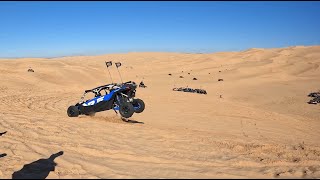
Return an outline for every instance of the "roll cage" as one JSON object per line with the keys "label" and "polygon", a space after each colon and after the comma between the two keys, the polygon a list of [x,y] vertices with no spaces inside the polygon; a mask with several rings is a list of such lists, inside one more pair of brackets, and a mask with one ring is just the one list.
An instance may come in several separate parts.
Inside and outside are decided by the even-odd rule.
{"label": "roll cage", "polygon": [[[117,83],[113,83],[100,86],[92,89],[86,90],[85,91],[83,95],[80,100],[80,103],[84,102],[83,100],[87,93],[94,93],[95,95],[95,97],[101,96],[101,91],[103,91],[104,90],[106,94],[109,94],[110,92],[111,90],[120,88],[124,85],[132,85],[136,86],[135,82],[129,81],[128,82],[122,83],[121,84]],[[109,92],[107,92],[108,90]]]}

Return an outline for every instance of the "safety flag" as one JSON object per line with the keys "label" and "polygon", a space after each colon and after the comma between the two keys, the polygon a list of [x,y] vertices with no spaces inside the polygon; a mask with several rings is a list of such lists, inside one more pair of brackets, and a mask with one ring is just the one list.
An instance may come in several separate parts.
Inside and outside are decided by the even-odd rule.
{"label": "safety flag", "polygon": [[117,68],[121,66],[121,64],[122,63],[119,62],[115,63],[115,64]]}
{"label": "safety flag", "polygon": [[112,61],[108,61],[110,62],[105,62],[107,67],[112,66]]}

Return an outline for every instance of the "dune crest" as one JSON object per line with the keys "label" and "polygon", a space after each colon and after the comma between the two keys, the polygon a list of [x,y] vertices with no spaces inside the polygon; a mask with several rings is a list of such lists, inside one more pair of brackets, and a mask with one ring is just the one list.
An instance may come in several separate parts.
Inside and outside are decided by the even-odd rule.
{"label": "dune crest", "polygon": [[[293,46],[295,47],[264,49],[253,48],[240,52],[225,52],[204,54],[170,53],[155,52],[145,53],[138,52],[92,56],[44,58],[0,59],[0,132],[8,132],[0,138],[0,154],[5,154],[0,157],[0,178],[11,178],[14,172],[19,172],[19,176],[25,176],[25,172],[37,172],[21,169],[26,165],[41,159],[46,159],[56,152],[63,151],[63,155],[55,159],[54,170],[40,167],[48,172],[44,175],[50,178],[320,178],[320,116],[319,105],[311,105],[306,103],[309,99],[306,95],[320,89],[320,46]],[[68,118],[66,111],[68,106],[78,102],[84,90],[112,82],[104,63],[110,60],[123,62],[120,70],[124,81],[144,82],[148,88],[138,88],[136,96],[144,100],[147,107],[143,113],[134,115],[129,122],[123,122],[113,111],[101,112],[93,116],[82,116],[78,118]],[[206,89],[207,95],[173,91],[173,87],[186,87]],[[116,67],[111,67],[112,81],[121,82]],[[30,67],[35,72],[27,72]]]}

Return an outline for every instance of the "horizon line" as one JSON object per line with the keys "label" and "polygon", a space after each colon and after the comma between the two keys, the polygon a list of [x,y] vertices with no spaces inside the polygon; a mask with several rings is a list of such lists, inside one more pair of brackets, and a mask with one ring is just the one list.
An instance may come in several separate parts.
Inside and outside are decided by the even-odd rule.
{"label": "horizon line", "polygon": [[44,57],[46,56],[40,57],[0,57],[0,61],[2,59],[44,59],[52,59],[70,57],[74,57],[93,56],[100,56],[116,54],[120,54],[139,53],[172,53],[195,54],[209,54],[227,52],[240,52],[247,51],[253,49],[259,49],[263,50],[272,49],[281,49],[299,47],[311,47],[320,46],[320,44],[318,45],[297,45],[281,47],[262,48],[256,47],[248,48],[240,50],[226,51],[219,51],[201,52],[192,52],[174,51],[173,52],[167,51],[134,51],[109,53],[97,54],[92,55],[86,54],[88,55],[79,54],[55,56],[50,56]]}

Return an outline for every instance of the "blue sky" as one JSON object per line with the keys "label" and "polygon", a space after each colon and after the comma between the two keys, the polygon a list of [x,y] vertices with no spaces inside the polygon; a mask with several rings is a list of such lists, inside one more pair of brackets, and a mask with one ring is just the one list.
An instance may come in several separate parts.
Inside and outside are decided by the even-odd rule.
{"label": "blue sky", "polygon": [[199,2],[195,1],[159,2],[154,1],[118,2],[99,1],[93,2],[88,1],[52,2],[9,2],[0,2],[0,57],[50,57],[74,55],[92,55],[114,53],[158,51],[163,52],[201,52],[238,51],[250,48],[271,48],[301,45],[320,45],[320,2],[264,2],[260,1],[254,2],[223,2],[205,1]]}

